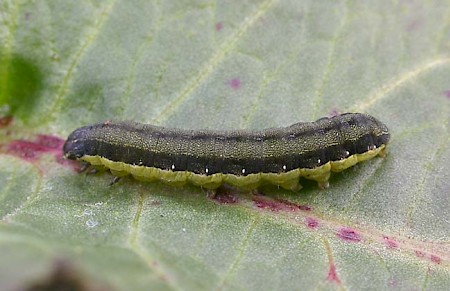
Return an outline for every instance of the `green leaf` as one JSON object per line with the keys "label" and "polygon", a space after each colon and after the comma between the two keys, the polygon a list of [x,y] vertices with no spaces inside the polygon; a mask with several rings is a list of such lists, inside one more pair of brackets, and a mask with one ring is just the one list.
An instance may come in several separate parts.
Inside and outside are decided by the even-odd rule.
{"label": "green leaf", "polygon": [[[227,1],[4,1],[0,1],[0,115],[0,199],[0,290],[62,285],[79,288],[127,290],[185,290],[402,289],[446,290],[450,284],[450,82],[450,6],[444,1]],[[303,181],[304,189],[297,194],[268,187],[262,196],[230,190],[213,199],[202,189],[192,186],[177,188],[159,183],[142,183],[126,178],[110,187],[110,173],[77,174],[77,165],[61,159],[61,145],[66,136],[77,127],[104,120],[125,119],[174,127],[224,129],[284,126],[347,111],[368,112],[387,124],[393,136],[386,157],[373,159],[332,176],[329,189],[319,190],[314,183]]]}

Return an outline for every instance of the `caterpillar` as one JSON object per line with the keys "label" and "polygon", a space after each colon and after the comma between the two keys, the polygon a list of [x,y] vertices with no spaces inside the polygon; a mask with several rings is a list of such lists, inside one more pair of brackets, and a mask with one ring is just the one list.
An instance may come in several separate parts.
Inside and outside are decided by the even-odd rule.
{"label": "caterpillar", "polygon": [[331,172],[338,172],[378,155],[383,156],[390,137],[388,127],[370,115],[359,113],[346,113],[333,117],[325,117],[313,122],[302,122],[286,127],[257,130],[235,130],[225,131],[174,129],[133,122],[115,122],[109,121],[79,128],[70,134],[63,148],[64,156],[69,159],[80,160],[92,165],[107,168],[117,177],[131,175],[138,180],[149,181],[159,180],[174,185],[180,186],[188,182],[209,189],[215,189],[225,183],[246,190],[258,188],[263,182],[268,182],[292,191],[300,191],[299,177],[317,181],[320,188],[327,188]]}

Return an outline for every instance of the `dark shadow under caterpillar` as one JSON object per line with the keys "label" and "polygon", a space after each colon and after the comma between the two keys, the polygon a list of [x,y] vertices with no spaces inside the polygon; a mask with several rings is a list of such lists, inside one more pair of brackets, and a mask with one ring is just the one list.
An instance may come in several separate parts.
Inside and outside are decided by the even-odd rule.
{"label": "dark shadow under caterpillar", "polygon": [[338,172],[377,155],[383,155],[390,136],[386,126],[370,115],[358,113],[347,113],[338,116],[322,118],[314,122],[297,123],[288,127],[259,130],[246,130],[224,131],[173,129],[132,122],[105,122],[79,128],[70,134],[63,148],[65,158],[82,160],[92,165],[106,167],[116,176],[133,175],[136,179],[149,181],[158,180],[174,185],[182,185],[188,182],[210,189],[216,189],[224,183],[243,189],[256,189],[264,180],[295,192],[300,189],[299,176],[317,181],[321,187],[327,187],[331,171]]}

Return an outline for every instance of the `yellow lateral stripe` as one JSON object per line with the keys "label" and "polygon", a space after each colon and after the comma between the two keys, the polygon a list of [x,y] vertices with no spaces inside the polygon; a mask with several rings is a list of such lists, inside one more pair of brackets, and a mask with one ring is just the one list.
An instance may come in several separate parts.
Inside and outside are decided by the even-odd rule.
{"label": "yellow lateral stripe", "polygon": [[368,160],[378,155],[383,156],[385,149],[385,144],[380,147],[361,154],[355,154],[339,161],[331,161],[319,167],[311,169],[304,168],[300,169],[296,169],[282,173],[259,173],[242,176],[231,174],[216,173],[211,175],[204,175],[186,171],[173,171],[139,165],[133,165],[122,162],[115,162],[103,157],[86,155],[80,158],[82,160],[96,166],[103,166],[111,170],[112,174],[119,177],[129,175],[141,181],[153,181],[158,180],[172,185],[181,186],[188,182],[209,189],[216,189],[225,183],[241,189],[256,189],[264,181],[274,184],[289,190],[296,191],[300,189],[299,178],[302,177],[319,182],[322,186],[327,184],[331,172],[340,172],[360,162]]}

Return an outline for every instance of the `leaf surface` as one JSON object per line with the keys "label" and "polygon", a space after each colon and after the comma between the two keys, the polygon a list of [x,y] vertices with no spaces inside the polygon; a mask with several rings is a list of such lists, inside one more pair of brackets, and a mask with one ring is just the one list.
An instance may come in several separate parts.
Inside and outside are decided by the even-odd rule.
{"label": "leaf surface", "polygon": [[[0,184],[0,289],[7,290],[54,283],[61,277],[66,284],[122,290],[200,290],[387,289],[446,289],[450,284],[450,130],[450,6],[443,1],[293,1],[132,1],[42,1],[0,2]],[[109,173],[78,174],[79,165],[62,159],[61,146],[70,131],[87,124],[114,119],[193,129],[249,129],[283,126],[345,112],[367,112],[388,124],[392,137],[386,158],[376,158],[332,176],[329,189],[319,190],[314,183],[302,181],[304,188],[299,194],[271,188],[258,195],[230,190],[212,199],[205,190],[192,186],[177,188],[159,183],[142,183],[126,178],[109,187],[112,177]]]}

